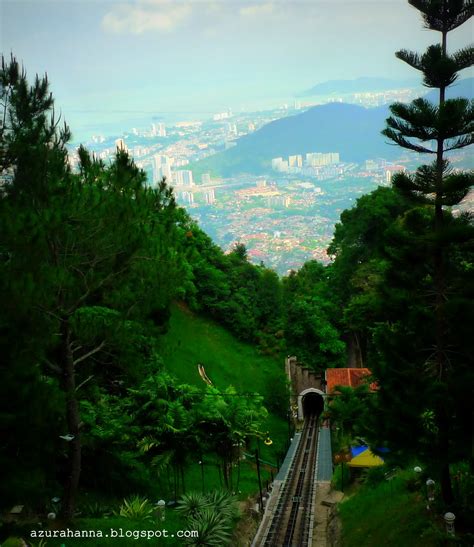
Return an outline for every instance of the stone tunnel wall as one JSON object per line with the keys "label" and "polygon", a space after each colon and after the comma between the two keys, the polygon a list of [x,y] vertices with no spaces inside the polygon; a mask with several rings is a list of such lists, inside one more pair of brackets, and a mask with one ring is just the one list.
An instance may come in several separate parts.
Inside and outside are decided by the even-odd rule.
{"label": "stone tunnel wall", "polygon": [[303,419],[302,413],[301,396],[302,392],[311,389],[317,390],[319,393],[324,394],[325,390],[324,385],[324,380],[321,375],[314,372],[306,367],[299,365],[295,356],[288,356],[285,361],[285,368],[287,376],[291,386],[291,404],[299,420]]}

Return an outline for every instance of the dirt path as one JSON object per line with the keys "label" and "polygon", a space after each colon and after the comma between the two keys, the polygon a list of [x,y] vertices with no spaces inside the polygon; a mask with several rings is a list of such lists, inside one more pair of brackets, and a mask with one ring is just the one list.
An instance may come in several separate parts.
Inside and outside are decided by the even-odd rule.
{"label": "dirt path", "polygon": [[336,547],[340,545],[340,531],[339,520],[337,516],[337,505],[345,495],[340,492],[331,490],[331,486],[329,482],[316,482],[315,510],[315,516],[313,534],[313,540],[312,547]]}

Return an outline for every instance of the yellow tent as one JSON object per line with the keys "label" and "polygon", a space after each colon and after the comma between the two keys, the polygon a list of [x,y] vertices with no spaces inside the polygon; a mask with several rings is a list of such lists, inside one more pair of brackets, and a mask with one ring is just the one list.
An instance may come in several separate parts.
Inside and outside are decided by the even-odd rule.
{"label": "yellow tent", "polygon": [[356,456],[351,459],[348,463],[348,467],[374,467],[383,465],[384,463],[383,459],[378,456],[373,454],[369,448],[368,448]]}

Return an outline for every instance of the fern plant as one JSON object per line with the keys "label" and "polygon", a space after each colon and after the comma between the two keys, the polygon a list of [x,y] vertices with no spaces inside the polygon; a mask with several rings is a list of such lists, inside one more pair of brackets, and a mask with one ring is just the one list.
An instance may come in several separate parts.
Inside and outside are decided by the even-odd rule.
{"label": "fern plant", "polygon": [[227,491],[223,490],[215,490],[211,492],[206,495],[209,504],[215,512],[225,515],[228,518],[232,520],[239,516],[239,512],[236,497],[231,494]]}
{"label": "fern plant", "polygon": [[210,505],[208,497],[200,493],[196,492],[190,492],[183,495],[177,504],[176,510],[182,514],[186,518],[197,518],[200,514],[205,508],[209,508]]}
{"label": "fern plant", "polygon": [[92,502],[85,504],[82,508],[82,514],[89,518],[99,518],[110,513],[110,507],[99,502],[95,501],[96,502]]}
{"label": "fern plant", "polygon": [[124,499],[123,503],[119,510],[118,515],[126,518],[138,520],[148,520],[152,519],[153,515],[154,508],[147,498],[143,498],[137,495],[128,499]]}
{"label": "fern plant", "polygon": [[187,522],[190,530],[197,531],[197,537],[187,538],[183,544],[191,546],[222,547],[229,544],[231,528],[230,520],[225,515],[217,513],[214,509],[206,507],[201,510],[197,518],[189,518]]}

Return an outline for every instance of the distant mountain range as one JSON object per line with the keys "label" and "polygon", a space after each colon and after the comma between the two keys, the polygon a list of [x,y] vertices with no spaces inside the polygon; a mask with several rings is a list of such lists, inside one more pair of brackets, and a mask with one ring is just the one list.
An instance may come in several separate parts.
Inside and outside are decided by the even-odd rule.
{"label": "distant mountain range", "polygon": [[[249,134],[239,139],[234,147],[198,162],[194,167],[195,174],[209,172],[215,175],[230,176],[241,173],[259,174],[269,170],[272,158],[312,152],[339,152],[342,162],[361,162],[368,158],[383,157],[387,159],[394,159],[400,155],[401,149],[397,146],[388,143],[386,138],[380,134],[385,125],[385,120],[389,115],[389,107],[365,108],[357,105],[342,103],[330,103],[313,107],[297,115],[277,120],[266,125],[254,133]],[[474,97],[474,77],[459,81],[447,90],[447,98],[463,96],[469,98]],[[437,90],[432,90],[425,97],[436,103],[437,97]]]}
{"label": "distant mountain range", "polygon": [[353,80],[332,80],[320,83],[309,89],[298,94],[299,97],[306,97],[319,95],[346,94],[377,91],[383,91],[393,89],[420,87],[420,78],[414,78],[398,80],[385,78],[369,77],[361,77]]}

